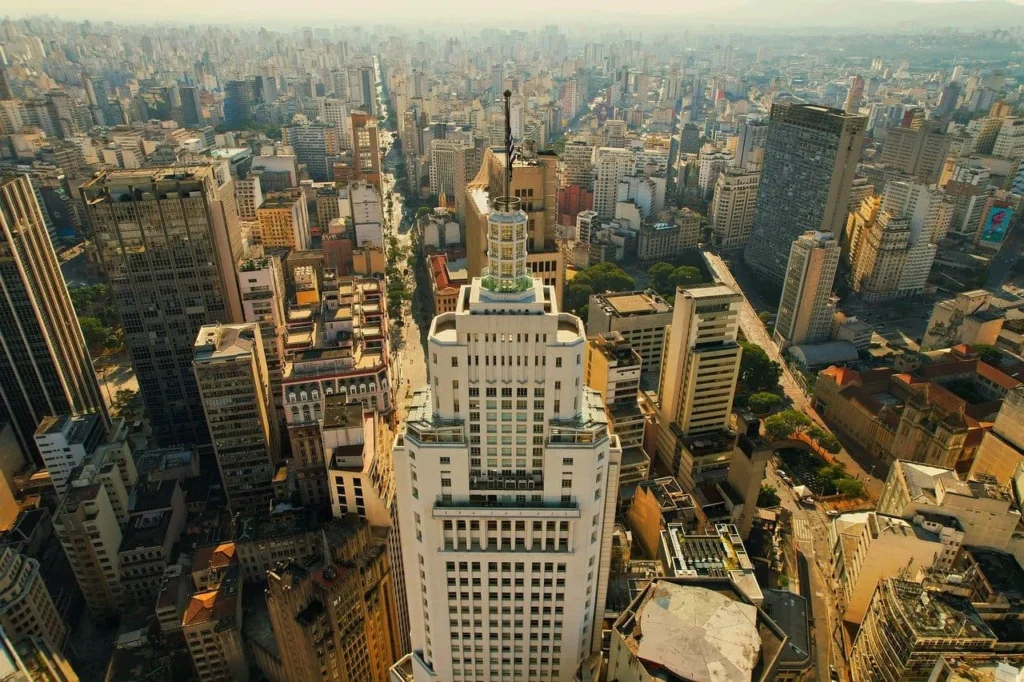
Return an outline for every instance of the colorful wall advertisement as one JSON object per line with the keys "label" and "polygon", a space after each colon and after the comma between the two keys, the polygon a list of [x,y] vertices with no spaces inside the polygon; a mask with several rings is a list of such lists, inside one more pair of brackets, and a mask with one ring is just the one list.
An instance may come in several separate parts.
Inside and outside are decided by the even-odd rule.
{"label": "colorful wall advertisement", "polygon": [[992,207],[983,228],[981,236],[981,241],[997,244],[1002,242],[1008,229],[1013,213],[1013,209],[1001,207]]}

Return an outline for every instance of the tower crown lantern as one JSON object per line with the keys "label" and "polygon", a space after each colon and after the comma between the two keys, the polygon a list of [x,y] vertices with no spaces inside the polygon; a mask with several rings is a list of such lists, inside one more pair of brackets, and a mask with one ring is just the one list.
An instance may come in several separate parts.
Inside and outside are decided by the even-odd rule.
{"label": "tower crown lantern", "polygon": [[532,276],[527,264],[527,233],[528,217],[520,208],[520,199],[513,197],[500,197],[495,199],[493,209],[488,216],[487,240],[488,266],[482,273],[482,285],[488,292],[499,294],[511,294],[523,292],[532,289]]}

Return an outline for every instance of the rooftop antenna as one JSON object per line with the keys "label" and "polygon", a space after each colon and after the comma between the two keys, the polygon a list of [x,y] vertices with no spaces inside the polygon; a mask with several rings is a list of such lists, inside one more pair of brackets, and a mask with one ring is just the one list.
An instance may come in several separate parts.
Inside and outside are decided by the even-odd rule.
{"label": "rooftop antenna", "polygon": [[505,181],[505,190],[504,195],[507,200],[510,195],[510,184],[512,179],[513,169],[513,163],[518,157],[514,145],[514,140],[512,135],[510,109],[510,100],[512,94],[510,90],[505,90],[503,94],[504,96],[504,105],[506,136],[505,137],[506,143],[505,148],[507,167]]}

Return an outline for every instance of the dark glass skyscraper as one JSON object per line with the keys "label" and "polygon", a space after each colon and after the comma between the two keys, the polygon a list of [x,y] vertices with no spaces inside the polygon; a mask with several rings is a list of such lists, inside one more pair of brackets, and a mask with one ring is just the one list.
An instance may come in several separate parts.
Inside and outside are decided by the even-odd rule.
{"label": "dark glass skyscraper", "polygon": [[867,118],[819,105],[787,103],[779,103],[772,106],[764,155],[764,161],[751,234],[743,259],[761,276],[780,285],[784,278],[791,246],[794,240],[808,230],[825,231],[840,235],[846,222],[849,194],[861,149]]}
{"label": "dark glass skyscraper", "polygon": [[181,167],[113,171],[93,178],[81,188],[99,256],[108,276],[154,436],[160,445],[210,442],[210,438],[193,369],[193,342],[202,325],[242,320],[241,306],[234,265],[242,249],[230,177],[222,177],[215,166],[189,166]]}
{"label": "dark glass skyscraper", "polygon": [[99,412],[108,423],[106,409],[79,324],[46,229],[45,221],[28,176],[0,177],[0,343],[0,400],[24,452],[35,453],[34,433],[43,417],[74,413]]}
{"label": "dark glass skyscraper", "polygon": [[252,114],[251,110],[253,98],[253,82],[248,80],[235,80],[227,82],[225,87],[224,118],[225,123],[230,126],[243,125],[251,120]]}

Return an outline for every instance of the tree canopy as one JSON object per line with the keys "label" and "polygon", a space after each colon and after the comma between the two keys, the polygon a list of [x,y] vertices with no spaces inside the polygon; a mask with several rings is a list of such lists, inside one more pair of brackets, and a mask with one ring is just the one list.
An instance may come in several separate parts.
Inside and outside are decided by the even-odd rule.
{"label": "tree canopy", "polygon": [[778,387],[782,371],[781,365],[768,357],[767,353],[759,346],[746,342],[740,342],[743,352],[740,370],[740,382],[748,392],[760,392],[773,390]]}
{"label": "tree canopy", "polygon": [[832,433],[817,426],[812,426],[807,432],[809,437],[821,448],[832,454],[838,454],[841,450],[841,445],[837,438]]}
{"label": "tree canopy", "polygon": [[105,326],[97,317],[81,317],[79,321],[86,344],[90,347],[94,348],[103,345],[112,331]]}
{"label": "tree canopy", "polygon": [[663,295],[673,295],[678,286],[686,286],[700,283],[703,279],[700,270],[695,267],[682,265],[677,267],[665,262],[659,262],[650,267],[648,271],[651,287]]}
{"label": "tree canopy", "polygon": [[772,440],[780,440],[788,438],[794,434],[809,430],[813,424],[809,417],[801,412],[794,410],[786,410],[768,417],[765,421],[765,432]]}
{"label": "tree canopy", "polygon": [[987,344],[976,344],[971,346],[971,350],[977,354],[980,360],[989,364],[997,363],[1001,359],[1002,355],[998,348],[996,346]]}
{"label": "tree canopy", "polygon": [[775,487],[770,485],[764,484],[760,489],[756,504],[757,507],[766,508],[778,507],[781,503],[781,499]]}
{"label": "tree canopy", "polygon": [[748,407],[757,414],[765,414],[782,405],[783,400],[778,394],[767,392],[758,392],[750,396],[747,401]]}
{"label": "tree canopy", "polygon": [[566,283],[563,296],[565,309],[579,315],[583,312],[589,300],[590,294],[609,292],[631,291],[635,286],[634,280],[617,265],[610,262],[604,262],[592,266],[577,273],[575,277]]}

